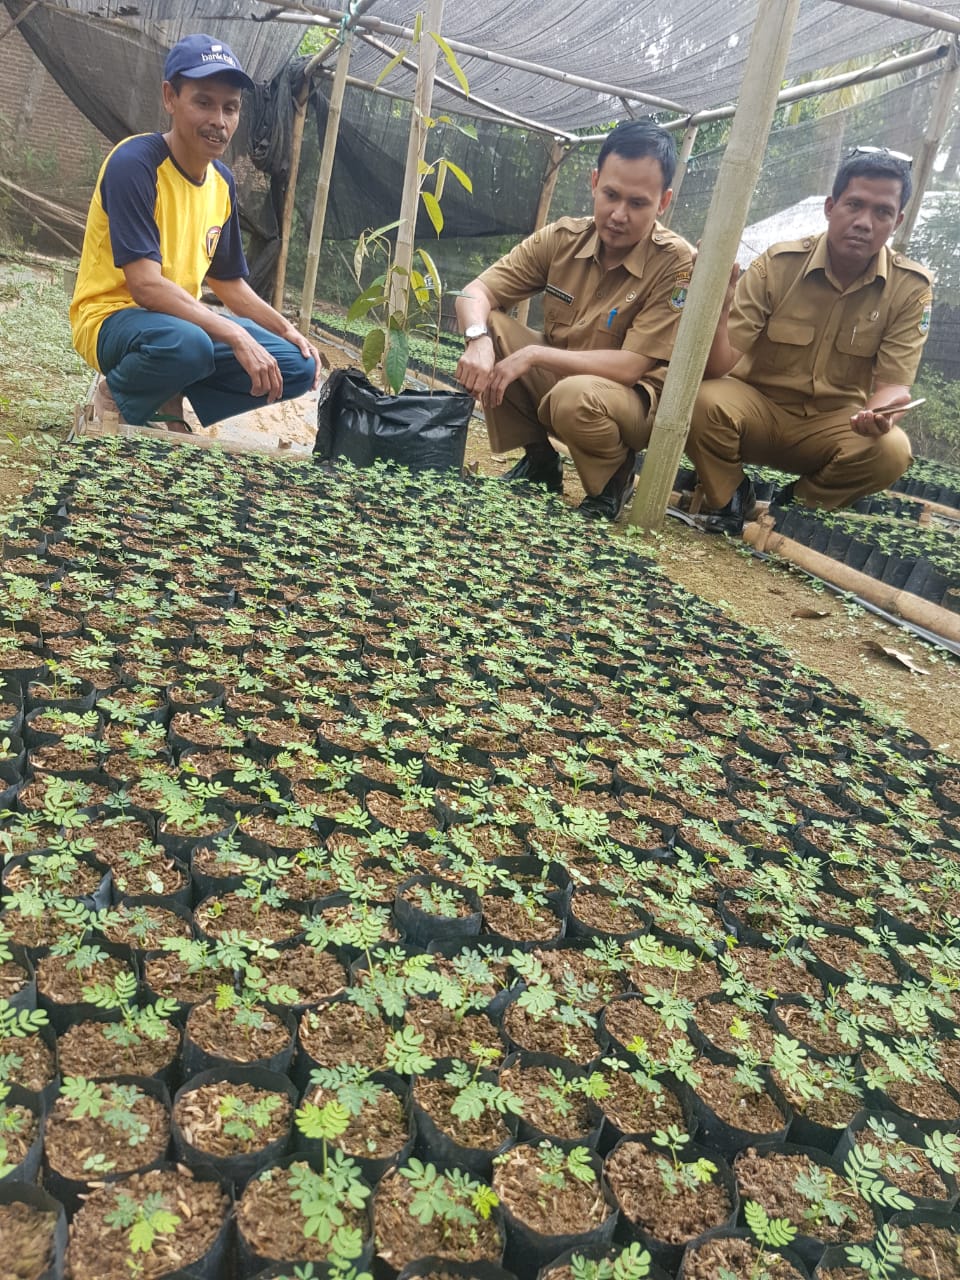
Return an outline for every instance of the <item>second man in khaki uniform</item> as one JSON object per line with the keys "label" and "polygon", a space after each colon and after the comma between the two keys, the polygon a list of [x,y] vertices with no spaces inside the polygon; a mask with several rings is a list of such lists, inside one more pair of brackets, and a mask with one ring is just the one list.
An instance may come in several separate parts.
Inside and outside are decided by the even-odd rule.
{"label": "second man in khaki uniform", "polygon": [[[500,454],[523,447],[525,456],[504,477],[562,491],[562,461],[549,439],[551,435],[567,446],[587,494],[579,509],[586,517],[616,519],[632,489],[636,452],[645,448],[691,275],[692,252],[688,244],[656,221],[669,205],[676,159],[673,138],[653,122],[637,121],[617,126],[603,143],[592,178],[594,213],[592,218],[562,218],[526,239],[466,287],[457,301],[458,318],[466,345],[456,373],[461,384],[482,401],[492,450]],[[544,292],[544,333],[538,335],[506,314],[508,307]]]}
{"label": "second man in khaki uniform", "polygon": [[897,422],[896,406],[907,404],[930,323],[932,300],[930,272],[891,249],[885,244],[901,221],[911,188],[909,161],[881,148],[855,148],[841,165],[825,207],[827,230],[819,236],[774,245],[750,264],[725,305],[694,411],[686,451],[694,463],[709,507],[704,527],[717,532],[739,533],[754,504],[753,488],[743,469],[743,462],[778,467],[800,477],[774,496],[779,505],[794,501],[810,507],[837,509],[888,486],[906,470],[912,459],[909,441]]}

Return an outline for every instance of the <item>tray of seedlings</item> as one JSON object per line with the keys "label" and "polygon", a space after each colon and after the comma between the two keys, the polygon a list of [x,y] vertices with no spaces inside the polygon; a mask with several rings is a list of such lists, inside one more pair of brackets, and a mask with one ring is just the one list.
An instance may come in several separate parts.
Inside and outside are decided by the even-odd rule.
{"label": "tray of seedlings", "polygon": [[858,701],[661,576],[653,564],[551,500],[506,490],[498,481],[177,449],[118,438],[79,443],[5,519],[0,585],[0,839],[0,1274],[21,1280],[466,1278],[497,1280],[836,1280],[958,1276],[960,1108],[960,770],[916,734],[882,723]]}

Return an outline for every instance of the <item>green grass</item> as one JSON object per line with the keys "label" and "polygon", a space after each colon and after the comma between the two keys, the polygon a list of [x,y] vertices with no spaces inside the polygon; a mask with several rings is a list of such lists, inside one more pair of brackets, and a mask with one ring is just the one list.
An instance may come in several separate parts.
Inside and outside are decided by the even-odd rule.
{"label": "green grass", "polygon": [[0,348],[4,352],[0,369],[0,440],[8,444],[27,445],[26,437],[49,435],[62,436],[71,427],[76,404],[83,398],[92,373],[72,348],[68,315],[68,299],[59,280],[0,281]]}

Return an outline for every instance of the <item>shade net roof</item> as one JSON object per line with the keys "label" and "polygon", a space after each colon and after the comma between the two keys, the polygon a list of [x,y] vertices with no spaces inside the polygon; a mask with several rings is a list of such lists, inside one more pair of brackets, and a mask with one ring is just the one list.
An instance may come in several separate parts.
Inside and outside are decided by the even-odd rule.
{"label": "shade net roof", "polygon": [[210,31],[221,37],[235,52],[248,74],[257,82],[268,82],[288,63],[303,35],[299,28],[273,23],[254,23],[250,14],[263,7],[240,0],[132,0],[128,3],[63,0],[30,8],[29,0],[6,0],[6,8],[14,18],[25,12],[18,29],[65,93],[106,137],[115,142],[131,134],[151,131],[164,124],[159,89],[166,52],[180,37],[193,32]]}
{"label": "shade net roof", "polygon": [[[277,217],[288,170],[294,93],[301,84],[306,59],[294,55],[306,27],[267,20],[271,8],[256,0],[103,0],[2,0],[44,65],[96,126],[111,140],[164,126],[159,90],[165,51],[183,34],[207,29],[230,44],[260,88],[245,98],[242,128],[228,157],[237,172],[254,287],[266,286],[277,250]],[[537,5],[510,0],[445,0],[444,36],[677,102],[689,113],[737,100],[757,4],[753,0],[619,0],[541,0]],[[476,142],[445,125],[432,133],[427,158],[448,155],[474,182],[470,196],[449,180],[443,199],[446,227],[438,244],[424,219],[417,235],[430,248],[448,288],[457,289],[531,228],[549,159],[550,137],[488,119],[479,121]],[[753,223],[827,190],[841,155],[854,144],[883,145],[915,154],[928,121],[942,60],[875,87],[861,104],[771,133],[748,219]],[[349,88],[340,129],[317,297],[348,304],[357,289],[348,268],[359,232],[397,219],[410,107],[391,98]],[[459,54],[474,100],[469,110],[483,115],[477,97],[558,129],[585,129],[646,110],[619,98]],[[945,44],[949,37],[913,24],[823,0],[802,0],[787,76],[819,72],[854,57],[879,59],[901,42]],[[290,282],[299,283],[325,119],[329,77],[314,82],[290,252]],[[672,226],[692,240],[701,235],[723,148],[705,150],[703,133],[677,202]],[[950,201],[910,247],[942,276],[937,296],[960,301],[956,221],[960,207]],[[562,164],[552,215],[589,213],[589,174],[598,148],[593,144],[575,149]],[[944,190],[960,188],[960,111],[956,109],[932,184]],[[383,69],[389,56],[356,39],[350,75],[372,82]],[[376,0],[368,16],[410,25],[421,0]],[[412,93],[413,75],[397,66],[384,85],[401,96]],[[433,112],[456,112],[464,102],[438,87]],[[381,32],[377,38],[398,50],[409,42]],[[960,0],[951,0],[938,9],[960,19]],[[439,74],[452,78],[441,56]]]}
{"label": "shade net roof", "polygon": [[[446,37],[673,102],[686,112],[731,103],[738,95],[757,7],[755,0],[592,0],[541,0],[536,5],[515,0],[446,0],[442,29]],[[265,20],[272,10],[260,0],[45,0],[31,8],[28,0],[4,0],[9,13],[22,16],[21,31],[61,85],[102,131],[112,138],[154,126],[157,111],[145,87],[158,82],[163,50],[185,32],[212,29],[231,45],[255,80],[270,81],[297,45],[305,27]],[[630,109],[616,96],[460,54],[474,96],[562,129],[579,129],[629,115]],[[825,0],[803,0],[786,73],[791,78],[890,47],[923,34],[923,27]],[[421,5],[414,0],[377,0],[368,16],[401,25],[410,25]],[[372,82],[384,67],[387,56],[359,41],[353,60],[352,73]],[[390,86],[409,97],[413,73],[397,67]],[[438,109],[453,109],[459,101],[440,87],[434,100]],[[938,5],[941,12],[960,18],[960,0]],[[386,36],[399,48],[404,41]]]}
{"label": "shade net roof", "polygon": [[[594,0],[539,0],[539,4],[511,0],[446,0],[442,28],[445,37],[669,101],[688,112],[732,103],[738,96],[757,8],[755,0]],[[562,129],[579,129],[631,114],[618,96],[559,82],[460,53],[456,54],[469,81],[471,95]],[[824,0],[802,0],[786,74],[791,78],[885,49],[923,34],[924,27]],[[408,27],[419,6],[411,0],[377,0],[368,16]],[[351,62],[351,73],[372,82],[387,63],[384,54],[359,42]],[[390,77],[391,88],[408,96],[412,93],[413,73],[399,67]],[[435,91],[434,106],[454,110],[458,100],[442,89]],[[944,13],[960,18],[960,4],[955,0],[935,6]],[[441,59],[438,73],[452,80]],[[382,35],[399,49],[404,41]]]}

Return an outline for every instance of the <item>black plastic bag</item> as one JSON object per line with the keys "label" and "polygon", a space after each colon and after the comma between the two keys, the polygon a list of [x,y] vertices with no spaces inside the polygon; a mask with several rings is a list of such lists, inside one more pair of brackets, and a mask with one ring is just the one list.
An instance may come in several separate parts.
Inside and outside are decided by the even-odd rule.
{"label": "black plastic bag", "polygon": [[465,393],[435,391],[431,393],[409,390],[396,395],[379,392],[358,369],[335,370],[321,389],[318,402],[317,433],[313,454],[321,460],[342,457],[363,468],[378,460],[389,461],[408,467],[411,471],[461,469],[463,465],[468,423],[473,410],[473,398]]}

